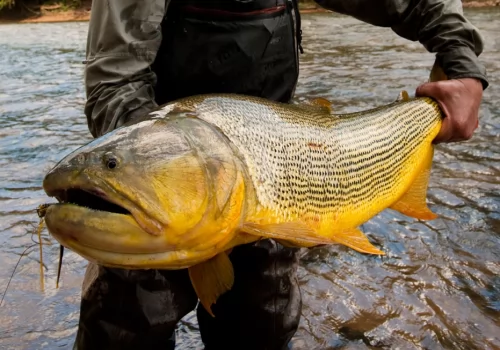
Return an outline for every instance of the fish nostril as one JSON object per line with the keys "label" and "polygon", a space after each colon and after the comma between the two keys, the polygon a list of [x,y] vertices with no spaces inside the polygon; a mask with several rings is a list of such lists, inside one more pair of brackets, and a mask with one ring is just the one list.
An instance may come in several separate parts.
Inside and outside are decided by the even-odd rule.
{"label": "fish nostril", "polygon": [[76,158],[76,162],[80,164],[84,163],[86,159],[85,155],[86,154],[83,153],[79,154]]}

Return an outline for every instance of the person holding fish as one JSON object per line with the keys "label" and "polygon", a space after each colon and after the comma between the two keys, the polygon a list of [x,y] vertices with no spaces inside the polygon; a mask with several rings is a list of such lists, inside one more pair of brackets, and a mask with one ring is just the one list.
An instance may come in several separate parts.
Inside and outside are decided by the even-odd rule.
{"label": "person holding fish", "polygon": [[[85,108],[89,129],[94,137],[99,137],[127,123],[131,123],[169,101],[188,96],[207,93],[235,93],[262,97],[279,102],[289,102],[294,94],[299,72],[299,58],[302,47],[300,15],[296,0],[169,0],[115,1],[93,0],[89,27],[85,73],[87,101]],[[214,318],[201,305],[196,307],[197,299],[186,270],[127,270],[90,264],[85,277],[75,349],[175,349],[175,328],[180,319],[196,308],[201,336],[207,349],[286,349],[299,324],[302,302],[296,274],[298,262],[298,248],[285,247],[272,238],[234,247],[229,255],[234,268],[235,279],[233,288],[219,298],[213,308]],[[478,125],[478,113],[483,91],[488,85],[485,68],[478,59],[483,49],[483,41],[477,30],[463,15],[461,0],[424,0],[416,2],[407,0],[315,0],[324,8],[353,17],[376,26],[390,27],[395,33],[406,39],[419,42],[430,52],[436,53],[436,62],[443,70],[448,80],[427,82],[417,87],[415,95],[431,97],[437,101],[445,116],[441,129],[434,142],[455,142],[470,139]]]}

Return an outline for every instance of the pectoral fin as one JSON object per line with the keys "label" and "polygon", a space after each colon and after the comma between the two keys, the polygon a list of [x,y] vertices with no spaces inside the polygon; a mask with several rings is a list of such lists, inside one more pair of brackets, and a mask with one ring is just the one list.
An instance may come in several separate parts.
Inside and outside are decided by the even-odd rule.
{"label": "pectoral fin", "polygon": [[211,259],[203,263],[193,266],[188,269],[190,278],[195,291],[201,303],[210,315],[215,317],[211,309],[211,305],[215,303],[220,296],[231,289],[234,283],[234,273],[232,264],[227,254],[225,252],[217,255]]}
{"label": "pectoral fin", "polygon": [[416,178],[406,193],[394,204],[390,208],[410,217],[425,220],[432,220],[438,217],[428,207],[426,201],[428,184],[429,180],[433,154],[433,149],[430,150],[421,169]]}

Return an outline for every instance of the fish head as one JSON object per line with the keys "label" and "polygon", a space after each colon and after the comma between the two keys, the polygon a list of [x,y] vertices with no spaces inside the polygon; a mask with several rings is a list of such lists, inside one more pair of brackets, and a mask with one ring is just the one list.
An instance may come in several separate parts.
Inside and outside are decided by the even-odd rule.
{"label": "fish head", "polygon": [[[198,119],[174,114],[167,118],[151,118],[116,129],[67,155],[44,178],[43,187],[48,196],[57,198],[59,203],[48,208],[45,218],[48,229],[59,242],[88,259],[108,266],[138,268],[176,268],[188,266],[210,254],[214,249],[231,240],[231,227],[237,224],[241,212],[234,212],[235,200],[240,207],[243,202],[242,181],[231,148],[217,130]],[[233,209],[228,218],[227,207]]]}

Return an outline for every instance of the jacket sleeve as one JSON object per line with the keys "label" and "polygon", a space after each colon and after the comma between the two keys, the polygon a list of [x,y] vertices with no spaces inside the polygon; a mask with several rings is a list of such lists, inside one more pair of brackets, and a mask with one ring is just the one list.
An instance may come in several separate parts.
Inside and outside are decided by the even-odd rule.
{"label": "jacket sleeve", "polygon": [[85,110],[89,129],[94,137],[100,136],[157,107],[154,97],[154,87],[156,83],[156,76],[151,67],[161,43],[161,22],[164,16],[168,0],[93,0],[87,42],[84,79],[87,99]]}
{"label": "jacket sleeve", "polygon": [[419,41],[429,52],[436,53],[436,59],[450,79],[454,79],[467,77],[481,79],[484,90],[488,85],[485,66],[477,59],[483,50],[483,41],[477,29],[464,17],[461,0],[315,0],[320,6],[333,11],[351,16],[367,23],[383,27],[390,27],[395,33],[404,38],[414,41]]}

